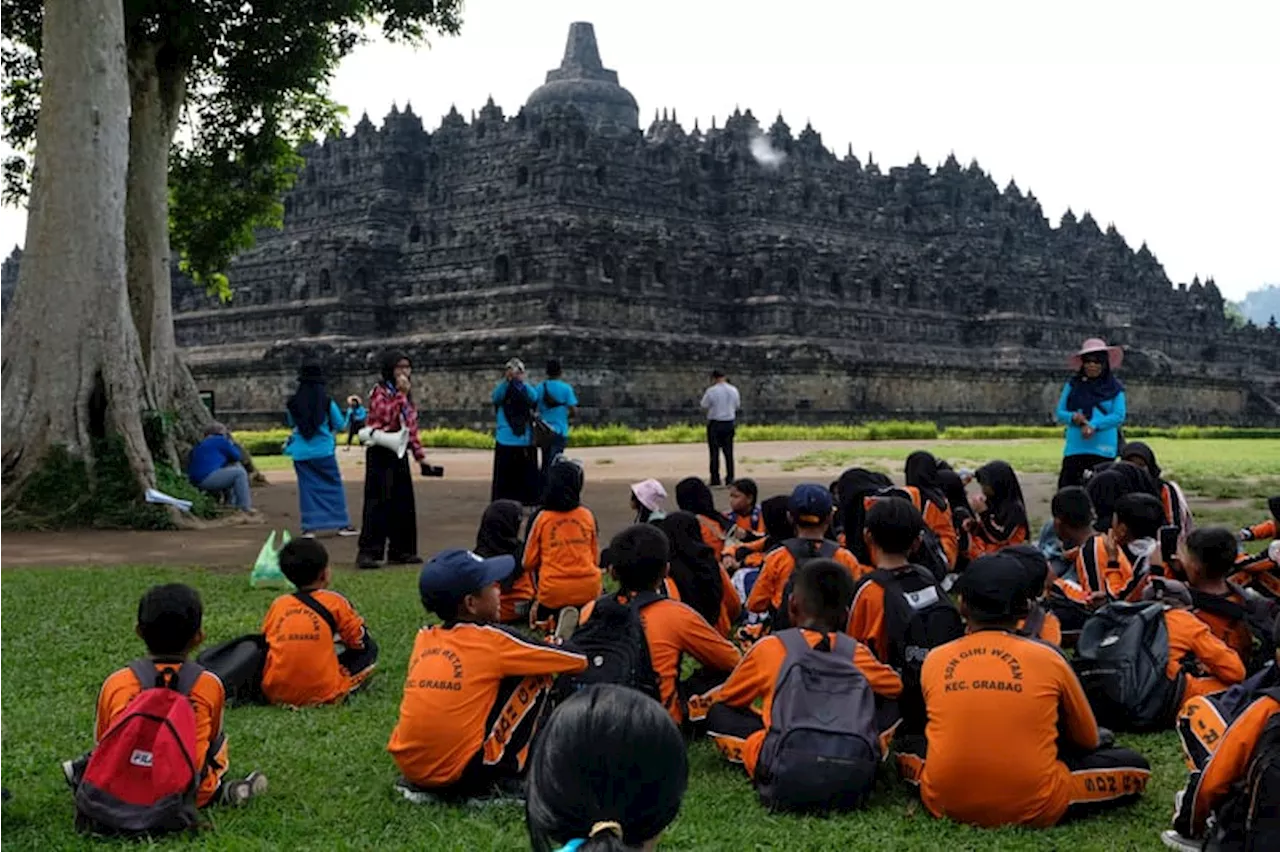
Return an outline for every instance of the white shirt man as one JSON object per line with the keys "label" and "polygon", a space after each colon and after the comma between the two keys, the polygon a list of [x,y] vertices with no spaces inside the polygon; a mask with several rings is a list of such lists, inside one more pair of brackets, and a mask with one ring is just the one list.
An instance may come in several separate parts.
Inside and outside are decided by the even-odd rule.
{"label": "white shirt man", "polygon": [[729,383],[723,371],[717,369],[712,372],[713,384],[702,394],[701,407],[708,413],[707,438],[710,457],[710,486],[721,486],[720,471],[720,452],[724,453],[726,468],[726,483],[731,484],[734,478],[733,440],[735,432],[737,412],[740,408],[740,395],[736,387]]}

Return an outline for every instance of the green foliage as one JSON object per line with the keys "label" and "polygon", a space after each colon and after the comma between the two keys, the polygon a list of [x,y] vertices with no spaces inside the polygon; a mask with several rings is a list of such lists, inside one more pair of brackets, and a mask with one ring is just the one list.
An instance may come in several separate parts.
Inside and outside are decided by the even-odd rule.
{"label": "green foliage", "polygon": [[[396,719],[414,638],[425,619],[408,568],[361,573],[338,567],[332,585],[359,609],[382,648],[378,669],[365,690],[342,705],[294,710],[278,707],[235,707],[224,717],[233,774],[261,769],[271,782],[266,796],[241,809],[210,809],[205,815],[217,826],[192,838],[166,838],[157,848],[177,850],[376,849],[385,852],[404,850],[528,850],[523,809],[513,805],[479,809],[409,804],[392,791],[397,770],[385,748]],[[248,562],[240,572],[164,567],[26,569],[6,572],[0,594],[5,614],[2,707],[4,726],[3,785],[15,794],[4,806],[5,848],[87,852],[134,848],[75,834],[72,801],[57,762],[83,753],[92,743],[95,695],[106,676],[143,651],[133,631],[138,598],[153,584],[184,581],[202,594],[209,645],[257,630],[275,592],[250,590]],[[1187,779],[1174,732],[1142,736],[1120,735],[1120,744],[1138,749],[1154,766],[1151,782],[1141,803],[1055,828],[982,830],[932,818],[887,764],[866,811],[827,818],[768,814],[760,805],[741,767],[728,765],[705,740],[691,745],[689,786],[680,814],[659,843],[662,850],[1001,850],[1005,852],[1159,849],[1158,832],[1167,827],[1173,795]]]}
{"label": "green foliage", "polygon": [[[123,441],[119,436],[111,436],[96,443],[94,451],[95,464],[92,481],[85,460],[73,456],[62,446],[51,447],[42,465],[29,482],[16,505],[6,505],[3,518],[4,530],[59,530],[92,527],[114,529],[168,529],[173,526],[165,507],[144,502],[126,457]],[[190,484],[184,476],[167,465],[159,464],[156,469],[158,489],[175,497],[193,501],[193,515],[204,518],[216,516],[217,509],[213,499]]]}
{"label": "green foliage", "polygon": [[[951,427],[941,429],[931,422],[903,421],[885,421],[848,425],[745,425],[737,428],[737,442],[792,441],[857,441],[924,440],[969,441],[1062,439],[1062,427],[1013,426]],[[684,424],[642,429],[613,424],[601,426],[577,426],[571,433],[570,448],[699,443],[705,441],[705,426]],[[1280,428],[1202,427],[1150,428],[1126,428],[1128,438],[1160,438],[1172,440],[1280,439]],[[468,449],[493,449],[494,439],[491,432],[456,428],[434,428],[421,431],[420,436],[423,446]],[[260,431],[237,431],[233,437],[255,457],[279,455],[290,430],[277,429]],[[1062,446],[1055,444],[1059,459]]]}

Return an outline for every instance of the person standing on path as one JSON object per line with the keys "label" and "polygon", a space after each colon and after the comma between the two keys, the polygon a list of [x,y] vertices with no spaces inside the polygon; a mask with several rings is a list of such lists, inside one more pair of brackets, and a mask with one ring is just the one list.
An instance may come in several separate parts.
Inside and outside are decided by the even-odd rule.
{"label": "person standing on path", "polygon": [[322,369],[318,364],[308,363],[301,367],[296,393],[287,401],[286,416],[288,425],[293,429],[284,447],[284,454],[292,459],[297,478],[302,534],[308,538],[320,530],[337,530],[339,536],[353,536],[358,533],[350,524],[344,488],[336,456],[336,437],[348,428],[350,413],[343,414],[328,394]]}
{"label": "person standing on path", "polygon": [[496,416],[494,460],[490,501],[509,499],[530,507],[539,503],[541,484],[537,462],[537,449],[534,445],[532,421],[537,412],[538,394],[535,388],[527,383],[525,367],[521,359],[513,358],[506,363],[504,378],[494,389],[491,400]]}
{"label": "person standing on path", "polygon": [[1064,384],[1055,413],[1057,421],[1066,427],[1066,438],[1058,488],[1082,485],[1087,471],[1116,458],[1121,442],[1121,430],[1127,415],[1124,386],[1113,374],[1123,361],[1123,350],[1117,346],[1109,346],[1101,338],[1086,339],[1079,351],[1070,357],[1069,364],[1077,372]]}
{"label": "person standing on path", "polygon": [[707,440],[710,456],[710,486],[721,486],[720,469],[720,453],[724,453],[726,470],[725,484],[732,484],[734,477],[733,439],[735,434],[737,413],[740,408],[740,396],[737,388],[730,384],[724,372],[718,368],[711,373],[713,384],[705,390],[701,400],[701,407],[707,412]]}
{"label": "person standing on path", "polygon": [[538,410],[542,420],[555,432],[551,445],[542,450],[541,472],[544,480],[556,458],[565,452],[570,432],[570,419],[576,416],[578,401],[573,386],[562,379],[562,367],[559,360],[553,358],[546,362],[546,380],[537,388]]}
{"label": "person standing on path", "polygon": [[385,556],[389,564],[422,563],[417,551],[416,506],[413,485],[410,473],[410,455],[422,464],[426,456],[419,438],[417,408],[411,396],[411,360],[402,353],[393,351],[384,355],[381,367],[381,380],[368,396],[367,427],[390,433],[408,430],[408,450],[402,458],[392,449],[371,444],[367,447],[366,456],[363,519],[358,548],[357,568],[377,569]]}

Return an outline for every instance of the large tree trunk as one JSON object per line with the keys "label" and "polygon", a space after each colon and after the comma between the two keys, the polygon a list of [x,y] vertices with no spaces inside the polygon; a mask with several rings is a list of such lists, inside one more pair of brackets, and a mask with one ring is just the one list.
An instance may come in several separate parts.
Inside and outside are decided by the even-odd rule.
{"label": "large tree trunk", "polygon": [[[185,370],[176,351],[171,297],[168,189],[169,153],[185,95],[187,67],[169,60],[164,50],[154,43],[129,44],[128,63],[131,109],[130,117],[125,236],[129,301],[139,337],[150,390],[158,409],[178,414],[178,421],[190,421],[198,412],[182,412],[179,390]],[[169,432],[162,452],[175,467],[178,462],[173,432]],[[190,445],[186,435],[193,424],[186,423],[179,442]]]}
{"label": "large tree trunk", "polygon": [[127,300],[124,238],[129,105],[122,3],[117,0],[46,0],[44,8],[42,104],[37,127],[35,161],[22,274],[3,341],[3,465],[6,503],[15,498],[54,444],[93,465],[94,439],[112,433],[120,435],[139,487],[154,484],[154,468],[141,425],[140,410],[149,405],[140,347]]}

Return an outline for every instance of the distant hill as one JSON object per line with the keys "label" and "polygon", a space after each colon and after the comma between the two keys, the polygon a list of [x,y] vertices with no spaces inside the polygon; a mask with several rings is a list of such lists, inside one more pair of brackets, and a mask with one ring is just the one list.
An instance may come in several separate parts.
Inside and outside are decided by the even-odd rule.
{"label": "distant hill", "polygon": [[1280,321],[1280,284],[1273,283],[1265,285],[1261,288],[1248,293],[1244,299],[1237,303],[1244,316],[1260,326],[1266,325],[1273,315]]}

